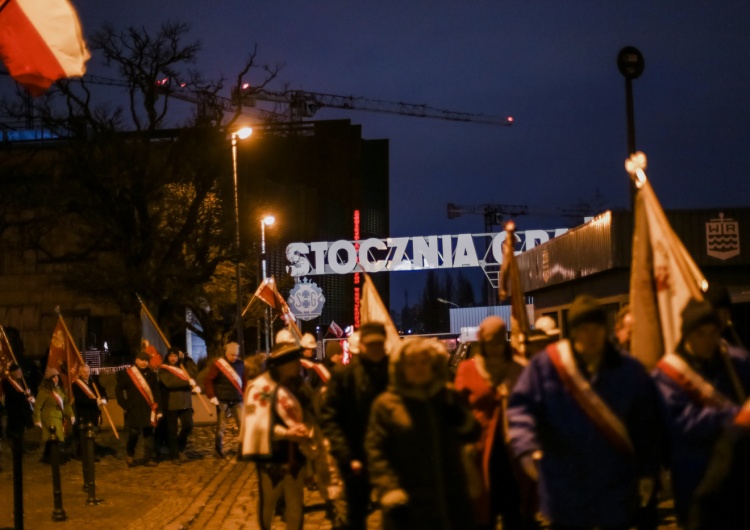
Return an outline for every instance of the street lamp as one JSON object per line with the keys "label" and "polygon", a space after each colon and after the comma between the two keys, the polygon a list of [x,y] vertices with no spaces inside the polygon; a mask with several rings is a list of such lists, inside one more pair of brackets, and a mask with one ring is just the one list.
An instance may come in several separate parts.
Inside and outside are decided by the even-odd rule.
{"label": "street lamp", "polygon": [[461,307],[457,304],[450,301],[446,300],[442,298],[437,298],[436,300],[441,303],[446,304],[452,305],[456,307],[456,308],[460,308]]}
{"label": "street lamp", "polygon": [[[260,219],[261,229],[261,247],[262,269],[262,278],[264,281],[267,277],[266,260],[265,235],[265,227],[273,225],[275,221],[275,217],[271,215],[267,215]],[[268,313],[270,308],[266,308],[265,315],[265,342],[266,352],[270,352],[270,321]]]}
{"label": "street lamp", "polygon": [[239,211],[238,188],[237,159],[237,143],[238,139],[244,140],[252,134],[252,128],[246,127],[235,132],[231,133],[232,159],[233,167],[235,229],[236,274],[236,295],[237,313],[236,317],[237,337],[240,357],[244,359],[244,337],[242,319],[242,312],[243,308],[242,303],[241,275],[240,258],[240,230]]}

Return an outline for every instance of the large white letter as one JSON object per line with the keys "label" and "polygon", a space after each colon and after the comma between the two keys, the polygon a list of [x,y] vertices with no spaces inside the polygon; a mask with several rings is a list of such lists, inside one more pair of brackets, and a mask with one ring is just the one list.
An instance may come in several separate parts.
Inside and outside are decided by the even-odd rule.
{"label": "large white letter", "polygon": [[453,267],[459,267],[468,266],[477,267],[479,266],[476,252],[471,234],[459,234],[457,238],[456,250],[453,263]]}
{"label": "large white letter", "polygon": [[389,270],[412,270],[412,264],[410,260],[403,260],[406,248],[410,238],[400,237],[402,238],[388,238],[387,241],[388,247],[394,248],[388,267]]}
{"label": "large white letter", "polygon": [[453,268],[452,257],[452,235],[441,235],[442,243],[442,268]]}
{"label": "large white letter", "polygon": [[526,243],[525,248],[527,251],[533,248],[539,244],[549,241],[549,234],[544,230],[528,230],[525,232],[526,238]]}
{"label": "large white letter", "polygon": [[310,263],[307,256],[309,249],[307,245],[303,243],[291,243],[286,248],[286,256],[289,263],[287,270],[292,277],[299,277],[307,275],[310,271]]}
{"label": "large white letter", "polygon": [[[331,244],[328,250],[328,264],[332,271],[338,274],[346,274],[353,271],[357,263],[357,255],[355,247],[351,242],[344,240],[340,240]],[[338,254],[339,250],[343,250],[347,253],[346,261],[340,263]]]}
{"label": "large white letter", "polygon": [[418,237],[412,237],[413,262],[414,268],[421,269],[430,269],[438,267],[438,240],[437,236]]}
{"label": "large white letter", "polygon": [[325,261],[326,251],[328,247],[328,242],[314,242],[310,244],[311,251],[315,253],[315,265],[314,270],[315,274],[325,274]]}
{"label": "large white letter", "polygon": [[382,271],[386,266],[386,260],[380,260],[370,261],[368,253],[371,248],[382,250],[386,250],[387,246],[383,241],[375,238],[370,238],[360,242],[359,257],[359,261],[365,271],[369,273]]}

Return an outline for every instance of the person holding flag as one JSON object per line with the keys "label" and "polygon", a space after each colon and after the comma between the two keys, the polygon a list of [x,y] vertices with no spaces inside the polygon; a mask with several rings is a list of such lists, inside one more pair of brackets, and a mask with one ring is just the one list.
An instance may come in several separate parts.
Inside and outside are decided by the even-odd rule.
{"label": "person holding flag", "polygon": [[97,376],[91,374],[91,370],[89,364],[83,364],[79,371],[79,376],[73,383],[73,398],[76,421],[73,427],[74,442],[78,445],[75,452],[76,458],[81,458],[82,452],[83,438],[87,424],[91,423],[97,431],[101,418],[101,412],[100,407],[107,404],[107,395],[106,388],[99,383]]}
{"label": "person holding flag", "polygon": [[551,528],[581,528],[626,529],[636,524],[639,508],[651,500],[660,461],[660,429],[655,386],[642,365],[635,359],[624,356],[608,341],[607,314],[598,301],[584,294],[573,301],[568,314],[569,338],[556,342],[532,358],[518,380],[509,400],[508,415],[510,445],[523,470],[538,483],[541,512],[551,523]]}
{"label": "person holding flag", "polygon": [[22,439],[25,431],[33,426],[32,416],[35,400],[30,391],[23,381],[22,370],[16,362],[12,362],[8,367],[8,376],[2,380],[2,391],[5,401],[5,406],[7,417],[6,434],[9,439]]}
{"label": "person holding flag", "polygon": [[726,349],[721,339],[722,323],[720,316],[708,301],[691,299],[682,312],[682,337],[674,353],[667,354],[659,361],[653,375],[662,397],[662,408],[670,444],[670,466],[678,523],[686,525],[695,490],[706,473],[713,449],[726,428],[731,425],[750,392],[750,362],[741,352]]}
{"label": "person holding flag", "polygon": [[144,465],[149,467],[157,465],[154,450],[154,428],[162,415],[161,409],[157,398],[158,384],[157,376],[149,366],[151,358],[143,349],[135,359],[135,364],[125,370],[118,372],[116,387],[116,397],[125,414],[125,424],[128,435],[126,447],[126,463],[130,468],[136,465],[134,457],[139,438],[143,438],[144,456]]}
{"label": "person holding flag", "polygon": [[223,438],[227,422],[230,415],[235,418],[238,430],[241,426],[243,393],[245,386],[244,372],[245,366],[243,360],[239,358],[239,345],[235,341],[226,345],[224,355],[212,363],[207,372],[204,381],[206,395],[211,403],[216,406],[217,418],[215,433],[215,458],[224,458]]}
{"label": "person holding flag", "polygon": [[65,431],[63,423],[66,417],[71,424],[75,424],[75,416],[70,403],[68,395],[60,384],[60,374],[55,368],[47,368],[44,379],[40,387],[35,403],[33,414],[34,424],[42,429],[42,441],[45,445],[41,462],[49,463],[50,452],[51,448],[50,443],[50,428],[54,426],[56,436],[62,445],[65,439]]}

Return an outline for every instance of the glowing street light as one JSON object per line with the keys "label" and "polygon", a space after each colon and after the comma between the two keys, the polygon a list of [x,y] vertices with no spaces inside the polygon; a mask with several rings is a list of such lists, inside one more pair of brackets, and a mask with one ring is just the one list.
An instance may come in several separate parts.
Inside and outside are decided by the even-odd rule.
{"label": "glowing street light", "polygon": [[[275,222],[275,217],[271,215],[267,215],[260,219],[261,229],[261,247],[262,269],[262,279],[264,280],[267,278],[265,236],[265,227],[273,225]],[[265,342],[266,352],[270,352],[270,321],[268,313],[270,308],[266,308],[265,314]]]}
{"label": "glowing street light", "polygon": [[237,143],[238,139],[243,140],[249,137],[252,133],[252,128],[246,127],[232,133],[231,134],[232,159],[233,167],[235,231],[236,271],[236,294],[237,314],[236,318],[237,338],[240,356],[244,358],[244,329],[242,321],[242,299],[241,278],[240,255],[241,246],[240,243],[240,230],[239,211],[238,188],[237,159]]}

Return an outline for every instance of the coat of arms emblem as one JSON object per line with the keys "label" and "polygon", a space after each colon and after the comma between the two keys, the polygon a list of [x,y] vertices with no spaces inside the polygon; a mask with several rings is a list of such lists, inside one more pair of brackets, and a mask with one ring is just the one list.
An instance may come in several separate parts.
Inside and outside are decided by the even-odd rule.
{"label": "coat of arms emblem", "polygon": [[719,213],[719,218],[709,220],[706,224],[706,232],[707,254],[718,259],[726,260],[740,254],[739,223],[733,219],[728,219],[724,217],[724,213]]}
{"label": "coat of arms emblem", "polygon": [[298,319],[307,321],[315,319],[321,315],[323,306],[326,299],[321,288],[306,278],[296,284],[291,291],[288,300],[289,305],[293,313]]}

